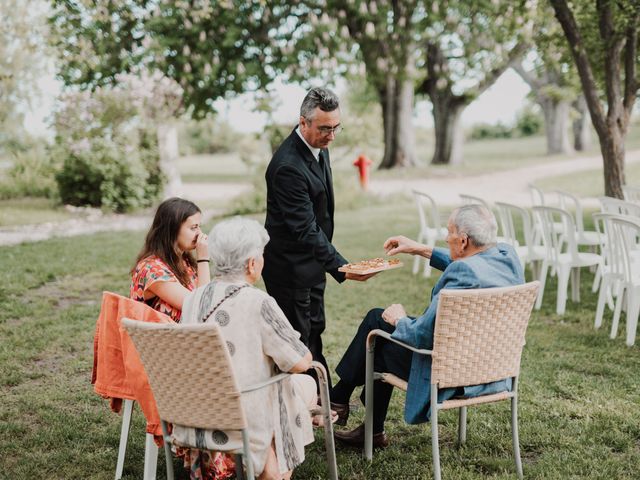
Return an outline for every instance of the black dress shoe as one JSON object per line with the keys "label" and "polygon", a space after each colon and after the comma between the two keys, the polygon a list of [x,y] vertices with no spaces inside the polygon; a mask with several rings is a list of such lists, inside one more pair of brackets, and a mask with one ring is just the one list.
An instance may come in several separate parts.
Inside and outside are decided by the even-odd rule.
{"label": "black dress shoe", "polygon": [[330,402],[330,408],[337,413],[338,417],[337,421],[335,423],[336,425],[345,426],[347,423],[348,418],[350,413],[350,409],[349,404],[341,404]]}
{"label": "black dress shoe", "polygon": [[[363,448],[364,446],[365,429],[364,424],[362,424],[351,431],[334,431],[334,438],[344,444],[355,447]],[[373,434],[373,448],[384,448],[388,446],[389,442],[388,438],[384,432]]]}

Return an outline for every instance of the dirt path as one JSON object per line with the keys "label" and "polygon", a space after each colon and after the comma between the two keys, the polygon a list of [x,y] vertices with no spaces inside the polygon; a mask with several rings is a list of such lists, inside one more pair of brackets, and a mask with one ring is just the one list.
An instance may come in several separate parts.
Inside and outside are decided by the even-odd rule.
{"label": "dirt path", "polygon": [[[148,228],[152,220],[153,212],[142,215],[104,214],[99,209],[78,209],[78,216],[69,220],[58,222],[48,222],[40,224],[0,228],[0,246],[40,241],[55,237],[67,237],[107,231],[120,231],[143,230]],[[179,195],[195,202],[209,205],[218,201],[221,206],[217,208],[205,208],[204,217],[205,222],[217,215],[224,213],[224,206],[231,200],[249,189],[251,185],[242,183],[221,183],[217,184],[205,183],[191,183],[183,185]]]}
{"label": "dirt path", "polygon": [[[370,192],[380,195],[386,195],[418,189],[429,193],[439,205],[458,205],[460,201],[459,194],[464,193],[480,197],[490,202],[503,201],[525,206],[531,205],[527,185],[542,178],[601,168],[602,160],[598,155],[519,168],[502,172],[464,177],[404,180],[373,180],[370,185]],[[142,230],[148,228],[151,221],[151,213],[144,215],[127,215],[103,214],[98,210],[89,210],[77,218],[61,222],[0,228],[0,246],[39,241],[54,237],[65,237],[107,231]],[[237,196],[251,189],[250,183],[190,183],[183,185],[181,195],[195,202],[210,205],[219,201],[221,208],[206,208],[205,221],[223,212],[224,205]],[[626,160],[627,164],[640,162],[640,150],[627,152]],[[596,199],[586,199],[584,203],[596,205]]]}
{"label": "dirt path", "polygon": [[[531,206],[531,200],[527,186],[531,183],[543,178],[602,168],[602,157],[598,155],[590,157],[584,157],[530,166],[494,173],[465,177],[404,180],[388,180],[372,181],[370,185],[370,191],[380,195],[386,195],[399,192],[408,192],[412,189],[422,190],[432,196],[438,205],[460,205],[459,193],[464,193],[482,198],[492,203],[496,201],[502,201],[523,206]],[[640,161],[640,150],[627,152],[626,159],[627,165]],[[585,199],[585,204],[597,205],[597,199]]]}

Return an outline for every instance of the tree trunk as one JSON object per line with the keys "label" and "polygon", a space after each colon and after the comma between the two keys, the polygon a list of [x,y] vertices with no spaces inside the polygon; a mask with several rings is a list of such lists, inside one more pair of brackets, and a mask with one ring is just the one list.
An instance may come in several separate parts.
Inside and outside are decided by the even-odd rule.
{"label": "tree trunk", "polygon": [[602,135],[599,135],[601,150],[603,156],[604,176],[605,195],[609,197],[624,199],[622,187],[625,183],[624,165],[625,157],[625,152],[624,137],[620,133],[617,128],[612,127]]}
{"label": "tree trunk", "polygon": [[555,154],[572,152],[568,130],[570,105],[568,101],[564,100],[560,100],[544,97],[537,100],[542,109],[545,120],[545,128],[547,144],[547,154],[551,155]]}
{"label": "tree trunk", "polygon": [[166,177],[166,182],[163,194],[164,199],[179,195],[182,184],[180,175],[177,167],[178,155],[178,132],[175,122],[161,122],[157,127],[157,136],[161,170]]}
{"label": "tree trunk", "polygon": [[581,95],[574,101],[573,106],[576,111],[578,116],[573,122],[572,126],[574,141],[574,147],[576,151],[585,151],[590,147],[591,141],[590,119],[586,101],[583,95]]}
{"label": "tree trunk", "polygon": [[462,162],[462,149],[463,133],[460,123],[460,118],[466,104],[460,101],[456,98],[442,92],[437,96],[430,96],[432,101],[435,132],[435,150],[431,163],[435,165],[451,164],[454,165]]}
{"label": "tree trunk", "polygon": [[387,80],[385,90],[379,94],[382,106],[383,114],[384,142],[385,146],[384,157],[378,169],[414,166],[416,164],[414,132],[412,122],[414,87],[412,80],[399,80],[389,76]]}

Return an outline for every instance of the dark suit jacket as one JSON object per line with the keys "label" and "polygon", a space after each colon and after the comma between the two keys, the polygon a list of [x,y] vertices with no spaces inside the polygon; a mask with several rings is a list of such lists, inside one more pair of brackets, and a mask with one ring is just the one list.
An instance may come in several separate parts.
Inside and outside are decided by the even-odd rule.
{"label": "dark suit jacket", "polygon": [[331,243],[334,229],[334,199],[328,150],[322,150],[327,165],[328,181],[325,181],[324,175],[318,162],[294,129],[275,153],[267,169],[265,176],[267,188],[267,210],[265,227],[271,238],[265,249],[264,256],[265,261],[263,275],[265,281],[278,285],[299,288],[307,288],[318,284],[325,280],[325,272],[330,273],[337,281],[342,282],[346,277],[336,269],[347,262],[339,253]]}

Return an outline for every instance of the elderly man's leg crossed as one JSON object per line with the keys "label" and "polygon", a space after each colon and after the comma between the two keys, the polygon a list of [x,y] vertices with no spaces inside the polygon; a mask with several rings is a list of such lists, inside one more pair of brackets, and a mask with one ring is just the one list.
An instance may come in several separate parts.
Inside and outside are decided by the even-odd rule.
{"label": "elderly man's leg crossed", "polygon": [[[339,419],[337,424],[345,425],[349,415],[349,401],[354,390],[365,383],[366,339],[371,330],[380,329],[390,333],[394,331],[394,327],[382,319],[383,309],[377,308],[369,311],[360,325],[356,334],[337,367],[336,371],[340,379],[331,391],[331,407],[338,413]],[[408,380],[411,364],[412,352],[382,338],[377,340],[374,361],[374,371],[389,372],[405,380]],[[393,386],[380,381],[374,381],[373,445],[377,448],[384,448],[390,444],[384,430],[384,424],[393,389]],[[352,430],[348,431],[335,430],[335,438],[342,443],[356,447],[364,446],[364,423]],[[361,398],[364,404],[365,393],[363,388]]]}

